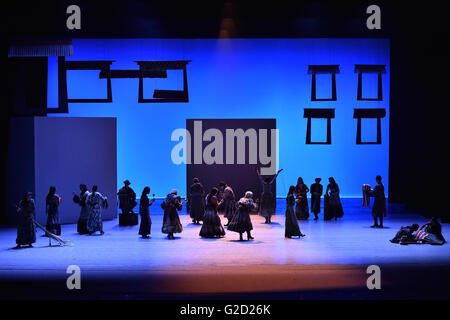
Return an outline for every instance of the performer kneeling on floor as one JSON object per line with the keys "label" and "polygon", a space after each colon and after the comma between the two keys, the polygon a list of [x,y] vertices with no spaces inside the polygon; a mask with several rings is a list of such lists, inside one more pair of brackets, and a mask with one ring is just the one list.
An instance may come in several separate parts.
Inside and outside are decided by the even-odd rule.
{"label": "performer kneeling on floor", "polygon": [[199,235],[205,238],[224,237],[225,233],[223,226],[222,226],[220,218],[217,212],[217,207],[221,204],[223,200],[218,203],[217,197],[218,189],[214,187],[211,191],[206,198],[206,208],[205,215],[201,229]]}
{"label": "performer kneeling on floor", "polygon": [[185,201],[181,202],[181,197],[177,195],[178,190],[174,189],[167,195],[161,206],[164,211],[162,230],[162,233],[168,234],[168,239],[175,239],[174,233],[182,233],[183,229],[177,210],[178,211],[182,210],[182,205]]}
{"label": "performer kneeling on floor", "polygon": [[273,185],[276,181],[277,177],[283,169],[280,169],[275,176],[271,177],[267,177],[263,178],[260,173],[260,169],[255,169],[262,186],[262,191],[260,204],[259,211],[259,215],[265,217],[265,223],[271,223],[271,215],[275,214],[276,200],[272,192]]}
{"label": "performer kneeling on floor", "polygon": [[306,235],[301,233],[295,213],[294,209],[295,201],[295,186],[290,186],[288,194],[286,200],[285,225],[285,236],[286,238],[290,238],[294,236],[302,237]]}
{"label": "performer kneeling on floor", "polygon": [[243,241],[243,233],[247,233],[247,240],[254,239],[250,232],[253,228],[250,217],[250,212],[255,209],[255,204],[252,198],[254,193],[247,191],[244,197],[239,200],[237,206],[237,210],[233,218],[229,224],[227,229],[230,231],[237,232],[240,234],[240,241]]}

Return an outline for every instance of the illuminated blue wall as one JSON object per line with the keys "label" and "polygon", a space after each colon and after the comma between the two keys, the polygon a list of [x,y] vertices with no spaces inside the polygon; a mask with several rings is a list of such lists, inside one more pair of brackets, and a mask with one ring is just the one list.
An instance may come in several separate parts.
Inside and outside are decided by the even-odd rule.
{"label": "illuminated blue wall", "polygon": [[[186,169],[184,165],[176,165],[171,162],[171,150],[176,143],[170,140],[172,130],[184,128],[186,118],[275,118],[280,131],[279,146],[279,166],[285,170],[278,179],[277,196],[284,197],[290,184],[295,184],[298,176],[302,176],[307,184],[311,184],[316,176],[321,177],[326,186],[328,176],[334,176],[340,187],[342,196],[361,196],[361,184],[366,183],[374,184],[374,178],[378,173],[383,176],[387,194],[389,134],[389,40],[383,39],[172,39],[112,39],[90,40],[73,40],[74,55],[66,60],[115,60],[111,69],[138,69],[135,60],[192,60],[187,67],[189,94],[189,103],[138,103],[138,79],[112,79],[113,103],[69,103],[70,113],[56,116],[117,117],[117,146],[118,186],[125,179],[132,180],[132,185],[139,194],[145,185],[149,185],[157,196],[162,197],[175,187],[184,195],[185,189]],[[332,145],[305,145],[307,120],[303,116],[303,108],[335,108],[336,118],[332,120]],[[386,108],[387,116],[381,120],[382,145],[356,145],[356,121],[353,117],[353,108]],[[354,64],[385,64],[387,73],[383,75],[383,101],[357,101],[357,76],[354,72]],[[321,65],[339,64],[341,73],[336,75],[337,101],[311,102],[311,75],[307,73],[308,65]],[[98,78],[98,71],[68,71],[68,98],[106,98],[106,80]],[[169,72],[169,79],[145,79],[144,97],[150,97],[154,89],[182,89],[181,73]],[[49,59],[48,107],[55,107],[57,103],[56,60]],[[376,140],[376,121],[362,120],[362,139]],[[377,80],[372,75],[365,75],[363,95],[376,96]],[[326,120],[313,120],[312,140],[325,138]],[[331,90],[329,79],[317,77],[318,98]]]}

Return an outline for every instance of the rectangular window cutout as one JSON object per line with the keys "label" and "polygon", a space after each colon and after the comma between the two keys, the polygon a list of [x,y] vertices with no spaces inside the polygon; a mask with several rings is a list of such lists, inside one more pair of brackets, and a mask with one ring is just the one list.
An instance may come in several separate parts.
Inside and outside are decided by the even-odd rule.
{"label": "rectangular window cutout", "polygon": [[[385,65],[360,65],[356,64],[354,72],[358,74],[357,99],[357,100],[368,101],[383,101],[382,88],[382,74],[387,72],[386,71]],[[372,83],[367,83],[363,80],[363,75],[369,74],[375,74],[377,79],[376,80],[377,84],[376,84],[376,94],[372,97],[363,95],[366,91],[365,86],[372,86]],[[365,79],[371,79],[365,77]],[[375,89],[368,89],[371,90],[375,90]]]}
{"label": "rectangular window cutout", "polygon": [[[331,119],[335,117],[335,109],[310,109],[304,108],[304,118],[307,118],[306,144],[331,144]],[[321,139],[317,141],[313,139],[312,134],[313,129],[312,128],[313,119],[315,120],[314,123],[319,125],[319,128],[314,128],[314,138]],[[327,125],[323,126],[323,122],[317,122],[318,119],[325,120],[326,124]],[[324,133],[326,138],[324,140],[322,137]],[[318,132],[322,128],[322,133]]]}
{"label": "rectangular window cutout", "polygon": [[[357,119],[357,127],[356,140],[356,144],[381,144],[381,118],[384,118],[386,115],[386,110],[381,108],[377,109],[354,109],[354,118]],[[367,126],[371,126],[370,121],[366,123],[366,120],[371,119],[376,120],[376,138],[374,139],[366,136],[368,134],[364,134],[364,141],[362,131],[363,129],[362,122],[363,118]],[[366,138],[369,140],[365,140]]]}
{"label": "rectangular window cutout", "polygon": [[[312,74],[311,93],[311,101],[337,101],[336,86],[336,74],[340,72],[339,69],[339,65],[308,65],[308,74]],[[325,82],[328,80],[328,83]]]}

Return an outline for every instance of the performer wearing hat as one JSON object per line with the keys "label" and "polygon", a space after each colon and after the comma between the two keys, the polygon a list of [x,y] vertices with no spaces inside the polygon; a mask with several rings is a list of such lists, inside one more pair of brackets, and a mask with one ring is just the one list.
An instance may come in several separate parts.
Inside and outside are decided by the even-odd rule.
{"label": "performer wearing hat", "polygon": [[36,243],[36,231],[35,226],[33,221],[35,217],[35,203],[32,197],[32,192],[26,192],[23,198],[20,202],[17,210],[19,215],[18,224],[16,243],[17,244],[16,248],[19,248],[23,245],[27,245],[32,248],[32,243]]}
{"label": "performer wearing hat", "polygon": [[321,182],[321,178],[315,178],[315,183],[311,185],[310,189],[311,197],[311,211],[315,216],[314,220],[318,220],[318,215],[320,212],[320,205],[321,197],[323,193],[323,186],[319,183]]}
{"label": "performer wearing hat", "polygon": [[131,182],[129,180],[125,180],[124,182],[123,180],[124,185],[125,186],[121,188],[118,193],[119,203],[119,207],[122,211],[123,214],[133,213],[133,208],[137,205],[136,198],[136,194],[132,188],[130,186]]}
{"label": "performer wearing hat", "polygon": [[236,212],[228,226],[227,230],[239,233],[240,237],[240,241],[243,241],[243,233],[247,233],[247,240],[255,239],[251,235],[251,231],[253,228],[252,223],[250,217],[250,212],[255,209],[255,205],[253,199],[252,200],[253,194],[251,191],[247,191],[244,197],[239,200],[237,205],[238,207]]}

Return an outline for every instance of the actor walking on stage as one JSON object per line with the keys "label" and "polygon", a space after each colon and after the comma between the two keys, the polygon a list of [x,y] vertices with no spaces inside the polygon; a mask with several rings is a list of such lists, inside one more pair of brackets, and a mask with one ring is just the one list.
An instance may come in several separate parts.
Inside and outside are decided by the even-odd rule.
{"label": "actor walking on stage", "polygon": [[275,212],[276,202],[275,204],[276,199],[272,192],[273,188],[273,185],[276,181],[277,177],[283,169],[280,169],[275,176],[271,177],[267,177],[263,178],[260,173],[260,169],[255,169],[262,186],[262,192],[261,196],[259,212],[260,216],[265,217],[265,223],[271,223],[271,217]]}
{"label": "actor walking on stage", "polygon": [[297,206],[296,204],[295,212],[297,219],[302,220],[307,220],[309,217],[309,210],[307,198],[307,193],[309,192],[309,188],[304,184],[303,180],[300,176],[297,181],[297,185],[295,187],[295,191],[297,199],[296,200]]}
{"label": "actor walking on stage", "polygon": [[323,193],[323,186],[319,183],[321,182],[321,178],[315,178],[315,183],[311,185],[310,189],[311,197],[311,211],[315,216],[314,220],[318,220],[318,215],[320,212],[320,205],[321,197]]}
{"label": "actor walking on stage", "polygon": [[329,177],[329,181],[324,198],[324,220],[330,220],[334,218],[336,220],[344,215],[342,205],[340,199],[340,190],[338,185],[333,177]]}
{"label": "actor walking on stage", "polygon": [[[376,178],[377,184],[374,189],[370,190],[368,193],[369,196],[374,198],[374,203],[372,209],[372,214],[374,222],[374,225],[371,226],[371,228],[383,228],[383,218],[386,214],[386,200],[384,190],[384,186],[382,183],[382,178],[379,174]],[[378,225],[378,218],[380,222]]]}
{"label": "actor walking on stage", "polygon": [[61,235],[61,228],[59,216],[59,212],[58,208],[62,200],[56,193],[56,187],[51,186],[48,194],[46,198],[46,210],[47,216],[46,229],[50,232],[57,235]]}
{"label": "actor walking on stage", "polygon": [[296,216],[294,211],[295,199],[294,195],[295,193],[295,188],[294,186],[290,186],[286,200],[285,224],[285,236],[286,238],[290,238],[294,236],[302,237],[306,235],[301,233]]}
{"label": "actor walking on stage", "polygon": [[87,229],[88,209],[86,203],[87,198],[89,194],[89,192],[86,185],[84,184],[80,184],[80,194],[79,196],[75,194],[74,195],[73,201],[81,206],[80,216],[79,217],[77,225],[77,232],[80,234],[86,234],[88,233]]}
{"label": "actor walking on stage", "polygon": [[33,221],[35,217],[35,204],[33,199],[31,198],[32,194],[31,192],[27,192],[22,199],[19,204],[18,209],[18,225],[16,243],[17,244],[16,248],[19,248],[23,245],[27,245],[32,248],[32,243],[36,243],[36,231],[35,226]]}
{"label": "actor walking on stage", "polygon": [[100,231],[100,234],[104,235],[103,228],[101,212],[101,208],[106,206],[106,202],[107,198],[97,191],[99,186],[94,185],[92,188],[92,192],[87,196],[86,203],[88,208],[88,212],[87,229],[90,236],[97,231]]}
{"label": "actor walking on stage", "polygon": [[236,208],[235,207],[235,195],[233,189],[224,182],[223,181],[219,183],[219,190],[223,190],[223,203],[224,217],[227,218],[228,222],[225,226],[228,226],[231,221],[232,220],[235,213]]}
{"label": "actor walking on stage", "polygon": [[118,193],[119,203],[119,207],[121,210],[123,214],[133,213],[133,208],[137,205],[136,198],[136,194],[132,188],[130,186],[131,182],[129,180],[125,180],[124,182],[123,180],[124,185],[125,186],[121,188]]}
{"label": "actor walking on stage", "polygon": [[250,233],[253,228],[250,217],[250,212],[254,210],[256,207],[252,198],[254,193],[247,191],[244,197],[239,200],[237,204],[238,208],[229,225],[227,229],[234,232],[238,232],[240,236],[240,241],[243,241],[243,233],[247,233],[247,240],[254,239]]}
{"label": "actor walking on stage", "polygon": [[206,197],[206,208],[205,215],[201,229],[199,235],[204,238],[208,238],[223,237],[225,234],[225,232],[218,214],[217,209],[223,200],[218,203],[217,197],[218,189],[214,187]]}
{"label": "actor walking on stage", "polygon": [[164,211],[162,233],[168,234],[168,239],[175,239],[174,233],[181,233],[183,230],[183,228],[179,218],[178,211],[182,210],[182,204],[180,196],[177,195],[178,190],[173,189],[171,193],[167,195],[161,206]]}
{"label": "actor walking on stage", "polygon": [[190,187],[190,196],[189,201],[190,207],[189,212],[191,217],[194,224],[200,224],[199,221],[203,221],[205,214],[204,189],[198,178],[194,178],[193,183]]}
{"label": "actor walking on stage", "polygon": [[137,233],[143,237],[141,238],[148,239],[150,234],[151,234],[151,228],[152,222],[150,216],[150,212],[149,207],[153,204],[155,200],[154,195],[153,194],[153,199],[150,200],[147,195],[150,193],[150,187],[146,186],[143,190],[141,195],[139,211],[141,218],[139,233]]}

